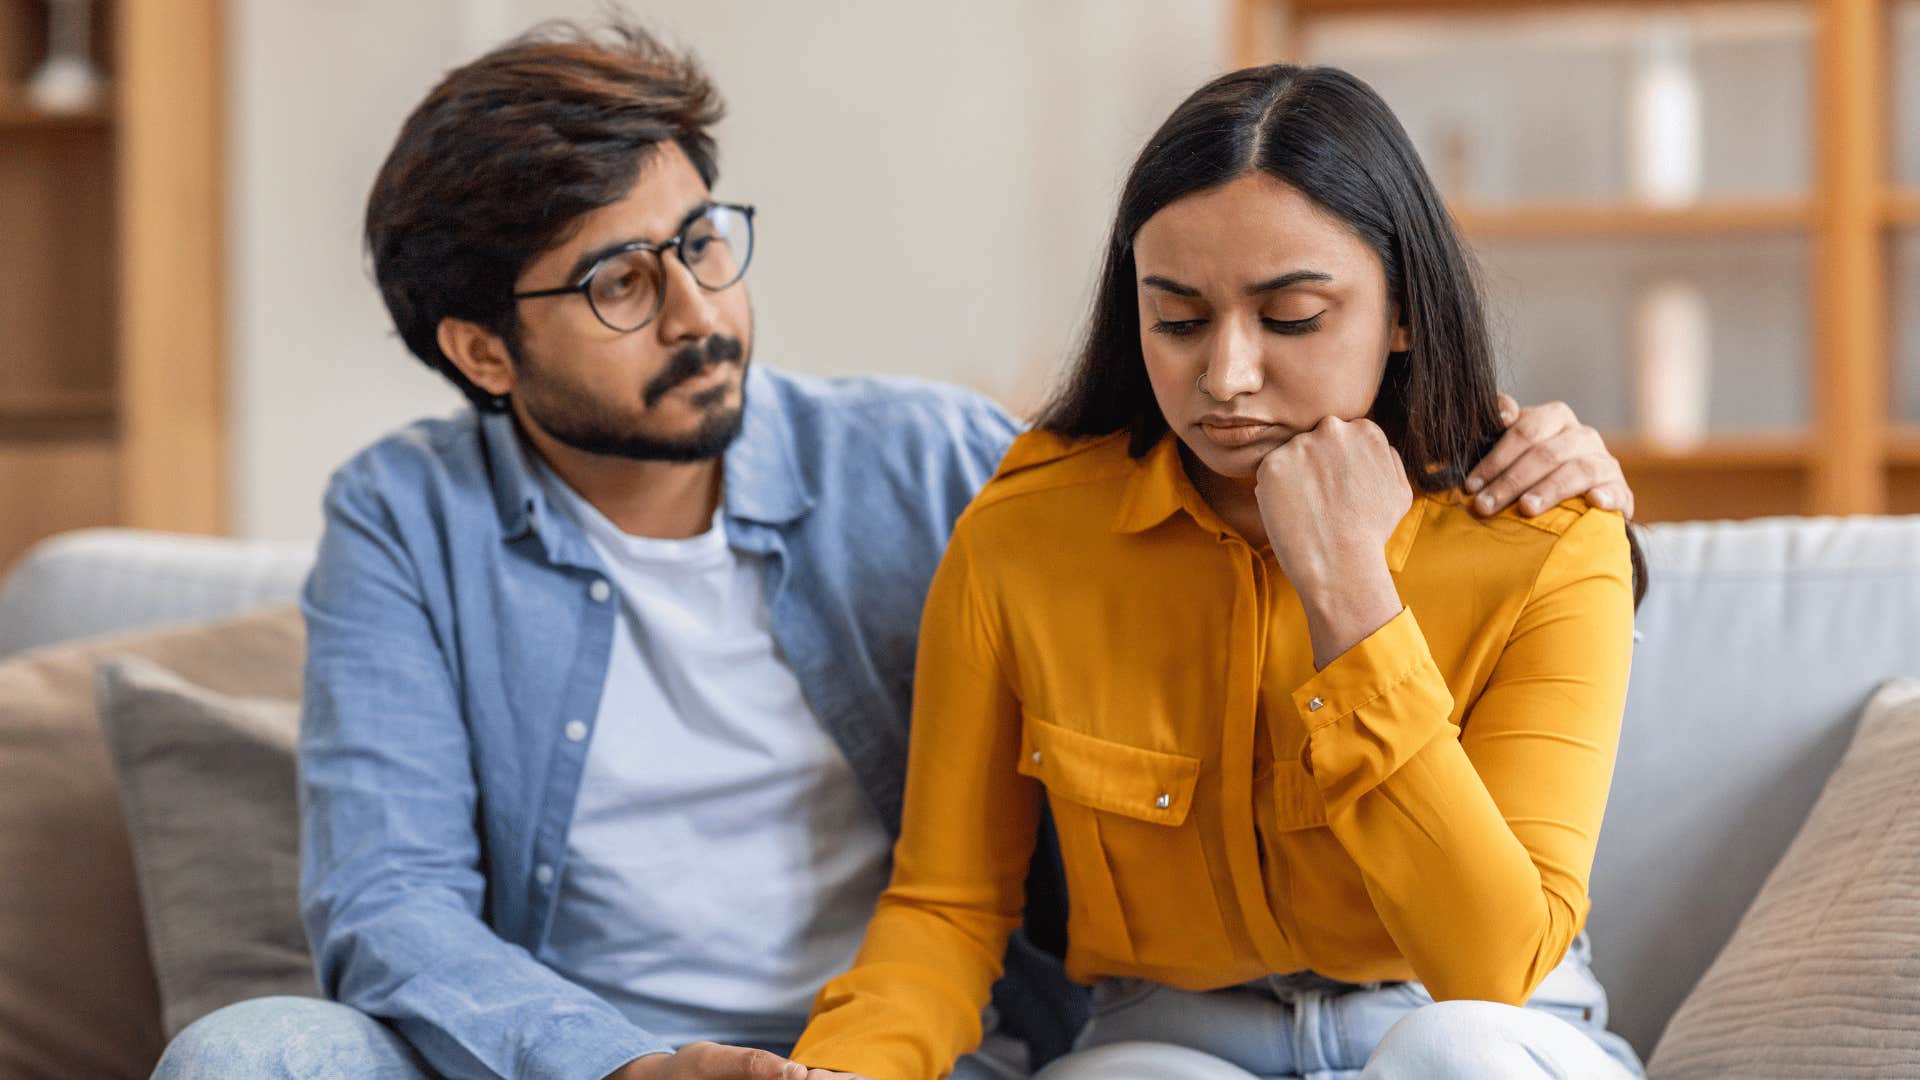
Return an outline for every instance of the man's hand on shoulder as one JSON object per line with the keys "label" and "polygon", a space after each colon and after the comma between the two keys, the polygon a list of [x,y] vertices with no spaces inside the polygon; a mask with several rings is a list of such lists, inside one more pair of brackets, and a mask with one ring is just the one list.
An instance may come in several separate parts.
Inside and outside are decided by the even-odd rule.
{"label": "man's hand on shoulder", "polygon": [[1596,430],[1582,423],[1569,406],[1561,401],[1522,409],[1509,395],[1498,396],[1501,418],[1508,428],[1484,460],[1474,466],[1465,485],[1474,512],[1488,517],[1518,502],[1523,515],[1530,517],[1578,495],[1600,509],[1621,511],[1630,520],[1634,513],[1634,494],[1626,482],[1619,461],[1613,457]]}

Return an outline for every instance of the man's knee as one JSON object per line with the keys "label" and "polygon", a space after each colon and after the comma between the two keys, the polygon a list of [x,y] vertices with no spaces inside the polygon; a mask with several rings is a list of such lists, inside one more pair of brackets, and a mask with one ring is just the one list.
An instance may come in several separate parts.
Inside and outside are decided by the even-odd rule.
{"label": "man's knee", "polygon": [[1391,1027],[1369,1059],[1362,1080],[1516,1080],[1560,1075],[1549,1057],[1541,1053],[1546,1040],[1582,1035],[1569,1027],[1565,1032],[1550,1029],[1551,1025],[1566,1026],[1549,1015],[1495,1002],[1455,1000],[1426,1005],[1407,1015]]}
{"label": "man's knee", "polygon": [[322,999],[287,996],[252,999],[222,1008],[190,1024],[169,1044],[153,1075],[156,1080],[184,1080],[211,1077],[379,1077],[394,1080],[421,1080],[429,1075],[407,1043],[386,1026],[354,1008]]}

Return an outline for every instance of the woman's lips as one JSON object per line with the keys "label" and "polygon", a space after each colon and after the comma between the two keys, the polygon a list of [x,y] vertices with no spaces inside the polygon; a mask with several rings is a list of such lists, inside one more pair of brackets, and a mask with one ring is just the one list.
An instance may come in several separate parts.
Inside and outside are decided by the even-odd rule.
{"label": "woman's lips", "polygon": [[1257,422],[1219,423],[1203,420],[1198,425],[1207,437],[1216,444],[1228,448],[1239,448],[1281,435],[1285,430],[1281,425]]}

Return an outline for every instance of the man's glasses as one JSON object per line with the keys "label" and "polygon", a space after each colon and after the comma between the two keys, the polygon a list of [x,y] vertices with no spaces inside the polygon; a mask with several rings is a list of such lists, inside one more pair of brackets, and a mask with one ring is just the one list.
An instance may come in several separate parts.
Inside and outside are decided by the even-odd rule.
{"label": "man's glasses", "polygon": [[642,241],[625,244],[601,257],[571,286],[512,294],[516,300],[583,293],[598,321],[618,333],[640,330],[657,316],[664,302],[664,253],[672,249],[698,285],[709,291],[721,291],[736,283],[744,275],[752,254],[754,206],[713,202],[690,216],[673,238],[660,244]]}

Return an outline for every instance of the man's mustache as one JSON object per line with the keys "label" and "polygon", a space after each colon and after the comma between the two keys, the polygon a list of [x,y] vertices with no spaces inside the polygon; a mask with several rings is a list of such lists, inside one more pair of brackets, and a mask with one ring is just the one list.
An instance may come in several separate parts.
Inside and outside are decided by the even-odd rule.
{"label": "man's mustache", "polygon": [[719,364],[739,362],[744,354],[739,339],[715,333],[702,342],[685,346],[672,353],[665,368],[650,381],[643,390],[643,402],[649,408],[655,407],[663,397],[677,387],[698,377]]}

